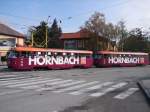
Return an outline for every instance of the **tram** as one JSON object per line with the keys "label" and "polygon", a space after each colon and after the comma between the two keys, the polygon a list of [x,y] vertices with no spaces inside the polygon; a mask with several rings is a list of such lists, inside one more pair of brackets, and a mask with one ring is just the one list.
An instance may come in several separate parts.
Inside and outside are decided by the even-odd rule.
{"label": "tram", "polygon": [[150,64],[150,52],[149,54],[149,66]]}
{"label": "tram", "polygon": [[124,67],[125,66],[132,66],[147,65],[149,64],[149,58],[148,53],[132,52],[119,52],[103,51],[98,51],[94,53],[94,63],[96,67],[107,67],[120,66]]}
{"label": "tram", "polygon": [[39,68],[56,69],[67,69],[76,67],[85,68],[89,68],[93,66],[93,59],[92,57],[93,53],[92,51],[78,50],[72,50],[54,49],[37,48],[25,47],[14,47],[10,52],[8,56],[8,61],[7,63],[9,68],[11,68],[15,70],[31,70]]}

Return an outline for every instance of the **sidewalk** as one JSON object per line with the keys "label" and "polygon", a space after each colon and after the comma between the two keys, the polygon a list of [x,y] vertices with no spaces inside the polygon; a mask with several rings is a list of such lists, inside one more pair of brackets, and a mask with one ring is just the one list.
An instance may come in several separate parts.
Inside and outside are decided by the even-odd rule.
{"label": "sidewalk", "polygon": [[138,83],[138,84],[140,88],[144,93],[148,101],[150,102],[150,78],[142,80],[141,79]]}

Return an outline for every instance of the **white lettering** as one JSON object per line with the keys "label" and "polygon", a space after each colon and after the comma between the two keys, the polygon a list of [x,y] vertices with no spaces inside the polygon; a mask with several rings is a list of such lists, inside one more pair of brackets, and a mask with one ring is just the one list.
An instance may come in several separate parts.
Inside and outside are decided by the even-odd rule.
{"label": "white lettering", "polygon": [[35,66],[36,64],[36,56],[34,56],[33,60],[31,56],[29,56],[29,65],[32,65],[32,61],[33,62]]}
{"label": "white lettering", "polygon": [[44,55],[46,56],[37,56],[39,57],[34,56],[33,58],[29,57],[29,64],[30,66],[33,62],[34,65],[45,65],[43,64],[47,65],[60,64],[79,64],[80,63],[79,58],[80,57],[72,57],[74,56],[70,57],[65,57],[59,56],[55,57],[51,56]]}
{"label": "white lettering", "polygon": [[44,65],[46,61],[44,57],[43,59],[43,56],[39,56],[36,61],[38,65]]}
{"label": "white lettering", "polygon": [[119,63],[132,63],[137,64],[135,63],[140,63],[140,59],[137,57],[132,57],[134,58],[130,57],[132,58],[126,57],[109,57],[108,59],[108,63],[116,64]]}

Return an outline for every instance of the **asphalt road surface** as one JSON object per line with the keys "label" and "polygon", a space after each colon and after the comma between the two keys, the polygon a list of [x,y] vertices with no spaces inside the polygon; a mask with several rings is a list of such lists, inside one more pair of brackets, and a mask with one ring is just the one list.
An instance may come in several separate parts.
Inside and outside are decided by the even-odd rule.
{"label": "asphalt road surface", "polygon": [[138,67],[126,67],[118,68],[120,67],[110,68],[101,68],[79,69],[57,70],[50,70],[28,71],[17,71],[19,72],[9,70],[5,67],[0,66],[0,112],[150,112],[150,107],[147,102],[141,91],[138,87],[136,83],[138,80],[143,79],[150,77],[150,66]]}

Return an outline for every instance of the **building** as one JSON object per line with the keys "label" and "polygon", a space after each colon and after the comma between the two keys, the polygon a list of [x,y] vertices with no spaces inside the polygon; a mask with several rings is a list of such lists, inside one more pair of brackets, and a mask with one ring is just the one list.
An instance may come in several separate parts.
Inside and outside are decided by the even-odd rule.
{"label": "building", "polygon": [[6,56],[7,52],[13,47],[18,46],[24,46],[24,35],[18,32],[4,24],[0,23],[0,65],[2,62],[2,57]]}
{"label": "building", "polygon": [[77,31],[79,32],[69,33],[63,33],[61,37],[62,42],[63,40],[63,45],[64,49],[72,49],[87,50],[109,50],[113,51],[115,48],[116,50],[116,48],[113,43],[114,42],[110,42],[107,38],[101,37],[91,38],[93,37],[89,34],[83,31]]}
{"label": "building", "polygon": [[63,33],[61,37],[62,42],[63,40],[63,45],[65,49],[86,49],[87,44],[88,46],[89,36],[84,32],[78,31],[80,32],[70,33]]}

